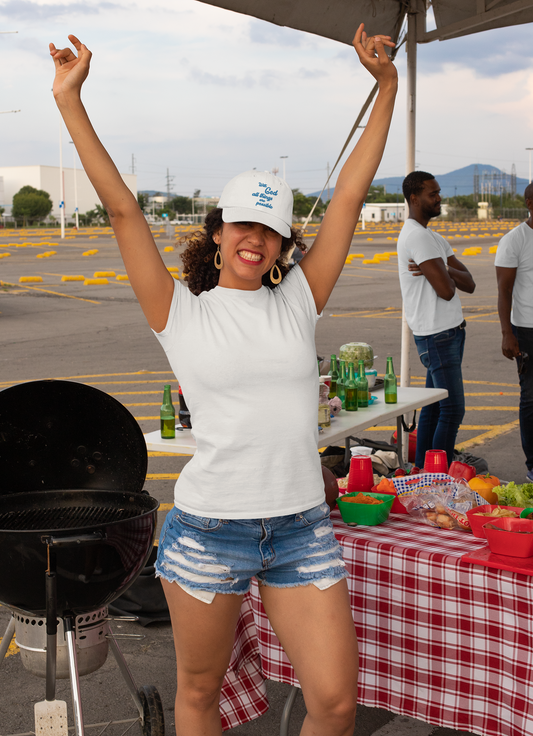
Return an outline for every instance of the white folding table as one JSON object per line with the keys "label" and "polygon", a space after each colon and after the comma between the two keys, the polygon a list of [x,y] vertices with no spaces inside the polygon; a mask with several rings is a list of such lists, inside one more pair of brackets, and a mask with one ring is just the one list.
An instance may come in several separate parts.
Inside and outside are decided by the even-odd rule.
{"label": "white folding table", "polygon": [[[398,400],[396,404],[385,404],[383,390],[377,390],[375,394],[377,398],[377,402],[366,408],[362,408],[355,412],[349,412],[344,410],[331,421],[331,426],[318,433],[318,447],[322,447],[342,441],[344,443],[346,459],[350,456],[350,443],[354,438],[355,433],[379,424],[388,419],[396,419],[398,444],[396,448],[402,465],[402,440],[401,423],[403,415],[411,411],[442,400],[448,396],[448,392],[443,389],[433,389],[413,387],[398,387]],[[168,440],[162,440],[159,429],[144,435],[148,451],[154,451],[193,455],[196,451],[196,442],[190,429],[184,429],[177,425],[176,430],[176,438]]]}

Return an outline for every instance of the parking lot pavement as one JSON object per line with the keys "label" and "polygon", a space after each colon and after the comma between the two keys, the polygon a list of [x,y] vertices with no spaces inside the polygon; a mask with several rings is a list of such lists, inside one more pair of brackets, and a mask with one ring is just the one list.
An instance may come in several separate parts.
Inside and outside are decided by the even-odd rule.
{"label": "parking lot pavement", "polygon": [[[126,405],[145,432],[156,430],[164,382],[178,388],[165,356],[145,322],[128,282],[115,278],[125,273],[115,242],[108,231],[95,238],[87,234],[49,246],[8,246],[15,238],[0,237],[0,253],[12,253],[0,260],[0,389],[24,381],[53,378],[82,381],[109,393]],[[507,480],[524,481],[525,469],[518,433],[518,385],[515,366],[501,355],[494,259],[488,250],[499,238],[491,231],[488,237],[454,238],[460,259],[463,248],[477,242],[483,247],[479,255],[462,257],[478,282],[475,294],[461,296],[468,327],[463,369],[468,408],[457,445],[488,460],[490,471]],[[325,356],[338,352],[340,345],[353,341],[369,342],[374,348],[378,373],[383,373],[387,355],[394,356],[397,373],[400,367],[401,300],[394,255],[370,265],[355,257],[345,268],[317,327],[317,354]],[[168,624],[155,624],[143,629],[137,624],[118,623],[113,627],[121,633],[143,633],[144,641],[122,641],[121,645],[138,684],[155,684],[162,694],[168,728],[166,733],[172,734],[175,679],[171,632]],[[0,735],[27,733],[33,728],[33,703],[44,698],[44,682],[24,671],[18,654],[11,654],[0,666]],[[87,723],[134,718],[134,709],[111,655],[104,666],[81,680]],[[159,522],[172,504],[174,483],[188,457],[150,453],[146,489],[162,503]],[[356,732],[360,736],[422,736],[411,723],[384,711],[360,707]],[[270,682],[271,711],[256,722],[233,729],[230,733],[263,736],[279,734],[279,720],[288,687]],[[356,234],[350,253],[365,255],[365,261],[396,246],[389,234]],[[161,233],[157,242],[166,265],[182,276],[178,244]],[[423,385],[423,370],[411,340],[411,372],[413,385]],[[297,733],[306,711],[300,696],[291,721],[291,735]],[[389,425],[364,431],[365,436],[388,440],[394,427]],[[458,736],[458,732],[424,726],[434,736]],[[70,700],[68,683],[61,681],[57,696]],[[0,606],[0,637],[10,613]],[[84,284],[94,278],[107,278],[107,284]],[[84,276],[84,281],[64,281],[63,276]],[[37,259],[36,254],[53,250],[56,254]],[[115,272],[115,276],[95,277],[98,272]],[[38,277],[43,281],[19,281],[25,277]],[[28,236],[15,241],[31,242],[38,240]],[[91,256],[82,255],[89,250],[99,251]]]}

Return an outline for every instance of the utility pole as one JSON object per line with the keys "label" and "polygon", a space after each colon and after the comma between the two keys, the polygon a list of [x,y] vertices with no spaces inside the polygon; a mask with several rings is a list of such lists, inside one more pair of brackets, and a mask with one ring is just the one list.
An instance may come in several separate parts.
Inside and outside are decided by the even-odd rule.
{"label": "utility pole", "polygon": [[170,175],[169,173],[169,169],[167,168],[166,180],[167,186],[167,204],[170,200],[170,189],[171,183],[174,179],[175,177]]}

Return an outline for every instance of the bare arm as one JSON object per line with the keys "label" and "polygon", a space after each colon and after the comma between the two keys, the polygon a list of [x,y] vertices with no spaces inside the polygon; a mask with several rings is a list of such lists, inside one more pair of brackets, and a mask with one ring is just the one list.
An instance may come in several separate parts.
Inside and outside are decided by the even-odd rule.
{"label": "bare arm", "polygon": [[448,257],[447,261],[448,269],[448,273],[458,289],[467,293],[474,293],[476,286],[471,274],[463,263],[458,260],[454,255]]}
{"label": "bare arm", "polygon": [[56,71],[53,88],[55,100],[78,152],[83,166],[109,216],[131,284],[150,326],[158,332],[165,327],[172,298],[174,283],[162,260],[146,221],[133,195],[124,182],[109,155],[96,135],[81,100],[81,88],[89,72],[91,52],[72,34],[69,39],[79,53],[77,57],[69,48],[58,50],[50,43],[50,52],[54,61]]}
{"label": "bare arm", "polygon": [[363,204],[382,157],[392,116],[397,88],[397,73],[383,46],[394,46],[388,37],[377,36],[367,39],[362,23],[356,33],[353,44],[361,62],[379,83],[379,92],[367,125],[363,134],[340,172],[333,196],[311,250],[301,262],[301,267],[305,274],[313,294],[318,312],[322,311],[341,272],[347,255]]}
{"label": "bare arm", "polygon": [[520,350],[517,339],[513,333],[511,319],[512,297],[514,284],[516,277],[517,269],[497,266],[496,272],[498,287],[498,310],[502,333],[502,352],[504,356],[511,360],[520,354]]}

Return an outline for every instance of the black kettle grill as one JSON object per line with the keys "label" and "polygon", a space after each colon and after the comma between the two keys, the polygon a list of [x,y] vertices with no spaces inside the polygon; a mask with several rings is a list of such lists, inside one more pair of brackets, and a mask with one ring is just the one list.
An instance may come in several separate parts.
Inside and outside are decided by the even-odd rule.
{"label": "black kettle grill", "polygon": [[[85,651],[81,675],[94,670],[105,662],[108,641],[137,707],[144,736],[164,736],[163,710],[158,692],[150,685],[138,690],[109,626],[106,607],[132,584],[146,564],[154,542],[159,502],[142,490],[147,470],[146,442],[134,417],[116,399],[88,385],[65,381],[35,381],[0,391],[0,602],[12,609],[13,615],[0,647],[1,663],[15,630],[22,640],[24,625],[41,627],[44,639],[42,647],[26,647],[25,667],[46,677],[46,701],[54,701],[57,669],[57,631],[59,626],[72,688],[76,736],[84,736],[77,660],[81,642],[76,641],[77,632],[93,620],[95,658]],[[33,651],[44,660],[32,667]]]}

